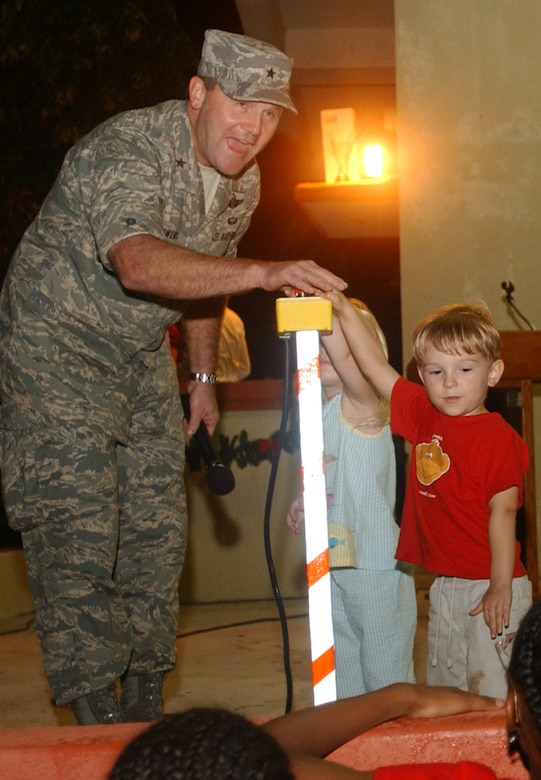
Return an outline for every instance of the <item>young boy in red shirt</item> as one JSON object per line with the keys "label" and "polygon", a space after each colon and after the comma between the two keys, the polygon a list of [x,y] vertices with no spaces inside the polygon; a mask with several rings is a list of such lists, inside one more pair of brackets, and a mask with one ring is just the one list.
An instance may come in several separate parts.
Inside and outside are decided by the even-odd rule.
{"label": "young boy in red shirt", "polygon": [[422,385],[406,380],[390,365],[375,339],[341,292],[324,293],[331,300],[351,350],[363,373],[380,393],[391,401],[391,429],[410,443],[412,450],[397,558],[419,565],[437,576],[430,590],[428,641],[427,684],[450,685],[492,696],[504,697],[507,687],[505,671],[517,626],[531,604],[532,593],[516,539],[516,512],[522,501],[522,485],[529,455],[523,440],[499,414],[488,412],[485,403],[488,388],[497,385],[505,368],[500,356],[500,337],[484,305],[458,304],[445,307],[418,324],[413,337],[413,351]]}

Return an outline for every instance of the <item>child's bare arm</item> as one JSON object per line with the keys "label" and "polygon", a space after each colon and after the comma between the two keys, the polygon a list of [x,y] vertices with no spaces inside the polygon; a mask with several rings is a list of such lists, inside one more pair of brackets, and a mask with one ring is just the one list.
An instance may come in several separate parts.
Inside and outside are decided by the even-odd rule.
{"label": "child's bare arm", "polygon": [[470,614],[475,615],[483,613],[485,621],[490,630],[493,639],[502,634],[505,628],[509,625],[512,596],[512,583],[515,557],[516,537],[516,515],[518,503],[518,488],[515,486],[494,495],[489,503],[490,513],[488,531],[491,564],[490,569],[490,585],[482,600]]}
{"label": "child's bare arm", "polygon": [[[354,737],[381,723],[400,717],[432,718],[477,711],[494,711],[503,707],[503,701],[447,687],[404,684],[395,684],[370,693],[311,707],[276,718],[264,724],[263,729],[272,735],[286,751],[313,757],[323,757]],[[333,777],[334,775],[302,773],[296,777]],[[358,777],[366,777],[361,773]]]}
{"label": "child's bare arm", "polygon": [[321,296],[331,300],[335,312],[352,355],[364,375],[384,398],[390,399],[392,389],[399,376],[398,372],[389,364],[380,345],[346,297],[338,291],[323,292]]}
{"label": "child's bare arm", "polygon": [[378,397],[373,388],[367,381],[362,372],[350,349],[337,316],[333,314],[333,333],[322,336],[322,343],[343,385],[343,395],[353,404],[359,404],[361,408],[365,406],[374,406],[378,402]]}

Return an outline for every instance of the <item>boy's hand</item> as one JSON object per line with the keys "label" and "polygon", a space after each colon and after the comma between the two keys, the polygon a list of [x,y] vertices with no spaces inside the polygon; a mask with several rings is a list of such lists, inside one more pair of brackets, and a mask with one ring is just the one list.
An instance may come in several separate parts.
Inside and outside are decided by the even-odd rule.
{"label": "boy's hand", "polygon": [[286,519],[288,527],[297,535],[300,533],[300,527],[304,519],[304,510],[300,499],[296,499],[290,506]]}
{"label": "boy's hand", "polygon": [[482,613],[486,624],[489,627],[492,639],[496,639],[497,636],[503,634],[504,629],[508,628],[510,619],[510,612],[512,597],[512,590],[511,585],[503,585],[497,586],[491,584],[482,599],[476,607],[469,612],[470,616],[475,616]]}

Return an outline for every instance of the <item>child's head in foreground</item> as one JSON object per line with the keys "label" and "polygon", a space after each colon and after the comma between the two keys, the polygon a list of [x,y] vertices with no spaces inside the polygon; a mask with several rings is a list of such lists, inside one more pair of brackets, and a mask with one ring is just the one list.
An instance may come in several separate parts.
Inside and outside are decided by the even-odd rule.
{"label": "child's head in foreground", "polygon": [[183,712],[165,716],[133,739],[120,754],[109,776],[109,780],[151,780],[158,777],[170,780],[254,780],[294,780],[287,755],[272,737],[252,722],[240,715],[220,708],[204,707],[194,707]]}

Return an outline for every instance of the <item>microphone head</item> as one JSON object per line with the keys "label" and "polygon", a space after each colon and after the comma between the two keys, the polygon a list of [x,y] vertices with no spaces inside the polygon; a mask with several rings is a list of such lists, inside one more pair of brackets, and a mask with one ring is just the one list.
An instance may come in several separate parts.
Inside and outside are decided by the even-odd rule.
{"label": "microphone head", "polygon": [[506,291],[507,295],[511,295],[514,291],[514,286],[512,282],[508,282],[504,281],[501,284],[501,288]]}
{"label": "microphone head", "polygon": [[219,496],[228,494],[235,488],[235,479],[232,471],[222,463],[217,462],[210,465],[207,469],[206,476],[208,484],[212,493]]}

